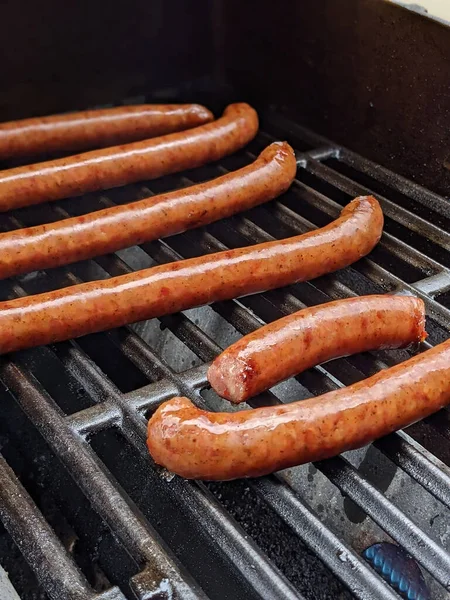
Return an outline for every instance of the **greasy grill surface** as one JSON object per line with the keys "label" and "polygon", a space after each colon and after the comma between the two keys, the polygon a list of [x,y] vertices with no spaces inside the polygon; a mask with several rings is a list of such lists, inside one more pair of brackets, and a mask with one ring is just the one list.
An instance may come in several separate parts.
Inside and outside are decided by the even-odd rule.
{"label": "greasy grill surface", "polygon": [[[391,292],[415,292],[427,302],[429,345],[448,338],[450,322],[449,202],[271,113],[262,118],[262,132],[245,151],[193,172],[1,215],[3,231],[56,220],[205,180],[249,163],[271,140],[286,139],[298,151],[298,178],[292,187],[281,199],[207,227],[74,265],[0,282],[1,300],[128,272],[134,269],[305,232],[330,222],[352,197],[373,192],[380,201],[387,221],[382,241],[369,257],[346,269],[313,281],[234,301],[228,301],[73,341],[25,351],[0,359],[2,421],[0,427],[0,517],[6,530],[0,531],[0,560],[24,598],[86,599],[161,598],[330,598],[393,599],[398,597],[358,555],[375,541],[394,540],[408,551],[423,568],[434,595],[443,599],[450,589],[450,526],[449,419],[446,410],[403,432],[391,435],[364,450],[255,481],[208,485],[181,480],[154,467],[145,448],[146,417],[172,395],[186,395],[203,408],[227,410],[233,409],[207,389],[206,364],[241,334],[302,307],[352,295]],[[360,355],[335,361],[309,371],[253,401],[252,406],[309,397],[361,379],[408,356],[404,351]],[[17,546],[32,568],[26,568]]]}

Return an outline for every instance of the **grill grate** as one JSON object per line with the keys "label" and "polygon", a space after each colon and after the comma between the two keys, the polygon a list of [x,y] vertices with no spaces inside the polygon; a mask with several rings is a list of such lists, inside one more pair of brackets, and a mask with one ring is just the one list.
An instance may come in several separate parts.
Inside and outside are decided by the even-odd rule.
{"label": "grill grate", "polygon": [[[1,400],[5,413],[0,430],[0,515],[5,528],[31,566],[46,596],[53,599],[194,598],[328,598],[332,589],[349,598],[334,576],[360,600],[399,598],[358,555],[363,548],[377,541],[393,539],[405,548],[429,573],[427,581],[438,598],[450,591],[450,553],[445,532],[450,521],[449,416],[445,410],[408,429],[382,439],[368,449],[247,483],[251,491],[281,527],[287,526],[296,551],[307,557],[309,550],[321,560],[306,557],[304,577],[282,567],[292,582],[275,566],[277,552],[266,552],[248,536],[236,506],[223,500],[234,484],[205,485],[175,478],[151,465],[145,446],[146,418],[160,403],[174,395],[186,395],[203,408],[226,410],[231,408],[207,389],[206,364],[233,340],[265,323],[308,305],[364,293],[413,292],[423,298],[427,306],[429,343],[433,345],[449,337],[450,244],[448,201],[300,127],[271,112],[262,119],[262,131],[247,149],[210,166],[142,185],[136,185],[43,206],[25,208],[0,218],[3,230],[56,220],[205,180],[249,163],[264,146],[275,139],[287,139],[298,151],[298,177],[291,189],[281,199],[207,227],[74,265],[0,282],[1,300],[121,274],[147,266],[292,235],[327,224],[354,195],[375,192],[386,215],[386,230],[378,247],[368,257],[333,275],[238,300],[228,301],[69,342],[18,353],[0,360]],[[252,401],[252,406],[309,397],[359,380],[408,356],[404,350],[360,355],[337,360],[311,370]],[[75,543],[68,545],[44,501],[50,495],[74,532]],[[66,479],[51,478],[53,459],[70,476]],[[95,574],[76,553],[79,546],[96,566]],[[323,597],[312,571],[324,571]],[[70,504],[70,495],[80,503],[79,509]],[[12,582],[21,585],[11,568]],[[29,470],[38,472],[35,478],[26,476]]]}

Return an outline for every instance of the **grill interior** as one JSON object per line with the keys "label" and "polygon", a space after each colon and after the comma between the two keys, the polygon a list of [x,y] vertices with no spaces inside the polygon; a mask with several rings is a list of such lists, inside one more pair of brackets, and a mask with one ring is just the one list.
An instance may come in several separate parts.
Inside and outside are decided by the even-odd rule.
{"label": "grill interior", "polygon": [[[1,422],[0,427],[0,562],[23,599],[77,599],[230,598],[327,598],[394,599],[398,597],[359,555],[367,546],[380,541],[396,541],[421,564],[434,598],[446,598],[450,589],[450,475],[449,414],[446,410],[361,450],[256,480],[209,484],[185,481],[153,466],[145,446],[146,420],[163,400],[182,393],[209,410],[233,410],[207,387],[207,363],[241,335],[300,308],[354,295],[394,292],[418,294],[426,302],[428,339],[424,347],[448,339],[450,323],[449,201],[307,130],[275,112],[261,113],[261,132],[245,150],[206,167],[152,181],[0,215],[1,231],[62,219],[207,180],[250,163],[270,141],[285,139],[297,150],[298,168],[296,181],[287,193],[270,203],[206,227],[85,262],[0,282],[0,300],[118,275],[157,264],[298,234],[329,223],[355,195],[375,193],[387,218],[381,242],[371,254],[350,267],[315,280],[237,300],[222,302],[72,341],[20,352],[0,359]],[[408,357],[407,351],[383,351],[336,360],[308,371],[252,401],[252,407],[306,398],[355,382]]]}

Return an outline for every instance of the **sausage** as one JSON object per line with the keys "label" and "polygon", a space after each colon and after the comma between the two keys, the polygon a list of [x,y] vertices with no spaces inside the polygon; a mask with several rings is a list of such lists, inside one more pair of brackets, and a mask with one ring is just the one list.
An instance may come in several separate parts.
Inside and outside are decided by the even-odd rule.
{"label": "sausage", "polygon": [[221,118],[216,121],[185,131],[142,141],[20,167],[0,172],[0,212],[20,207],[59,199],[147,179],[152,179],[168,174],[196,167],[219,159],[238,150],[254,138],[258,129],[258,117],[253,108],[243,102],[228,106]]}
{"label": "sausage", "polygon": [[238,297],[314,278],[346,266],[370,252],[381,236],[383,216],[379,203],[371,196],[356,198],[346,206],[337,220],[318,230],[290,238],[171,263],[102,281],[95,281],[33,296],[0,303],[0,353],[63,340],[191,308],[209,303]]}
{"label": "sausage", "polygon": [[182,232],[187,229],[200,226],[247,209],[269,200],[284,192],[290,185],[296,173],[296,160],[292,148],[286,143],[276,142],[265,149],[253,164],[209,182],[138,201],[127,205],[110,208],[79,217],[71,218],[55,223],[42,225],[0,234],[0,279],[29,271],[57,266],[115,251],[133,245]]}
{"label": "sausage", "polygon": [[342,356],[371,350],[404,347],[414,342],[418,343],[426,338],[425,326],[425,308],[423,300],[410,296],[373,295],[340,300],[305,309],[275,321],[242,338],[219,355],[208,369],[208,380],[217,394],[235,403],[240,403],[280,382],[313,366]]}
{"label": "sausage", "polygon": [[231,413],[213,413],[196,408],[188,398],[175,398],[161,404],[148,423],[148,449],[156,463],[185,478],[212,480],[229,480],[237,478],[259,476],[304,463],[325,459],[349,450],[359,448],[382,436],[409,425],[442,408],[450,402],[450,339],[443,343],[401,364],[382,371],[367,379],[345,388],[330,392],[318,397],[283,405],[267,407]]}
{"label": "sausage", "polygon": [[204,106],[193,104],[164,105],[144,104],[78,112],[67,114],[47,116],[0,123],[0,159],[30,156],[45,152],[66,151],[77,151],[108,146],[185,130],[213,120],[213,114]]}

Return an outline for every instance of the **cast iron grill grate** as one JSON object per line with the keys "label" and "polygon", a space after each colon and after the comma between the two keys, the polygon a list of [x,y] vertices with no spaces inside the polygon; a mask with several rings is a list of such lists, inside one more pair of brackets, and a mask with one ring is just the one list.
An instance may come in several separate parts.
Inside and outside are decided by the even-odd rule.
{"label": "cast iron grill grate", "polygon": [[[189,598],[350,598],[346,588],[360,600],[399,598],[359,556],[363,549],[376,541],[393,540],[408,551],[427,572],[430,588],[440,598],[450,591],[450,561],[448,532],[450,522],[449,415],[444,410],[407,430],[384,438],[367,449],[258,480],[209,485],[181,480],[153,467],[145,446],[146,417],[164,400],[181,393],[209,410],[231,409],[207,388],[206,363],[231,342],[262,324],[305,306],[352,295],[409,291],[421,296],[427,304],[429,345],[448,338],[450,323],[449,202],[271,112],[262,119],[262,132],[246,150],[204,168],[154,181],[21,210],[0,217],[3,230],[57,220],[211,178],[249,163],[262,148],[275,139],[287,139],[298,151],[298,179],[283,198],[210,226],[81,263],[0,282],[1,300],[124,273],[156,264],[293,235],[328,223],[353,196],[373,192],[382,203],[387,225],[381,242],[370,256],[335,274],[239,300],[228,301],[69,342],[17,353],[0,360],[2,420],[0,428],[0,516],[6,531],[0,532],[0,560],[23,597],[60,599]],[[253,401],[252,406],[309,397],[359,380],[406,357],[405,351],[357,355],[313,369]],[[21,576],[20,562],[7,559],[10,548],[19,548],[35,575]],[[291,552],[298,565],[289,563],[285,552]],[[256,526],[258,515],[259,510],[266,520]],[[33,596],[38,581],[42,594]]]}

